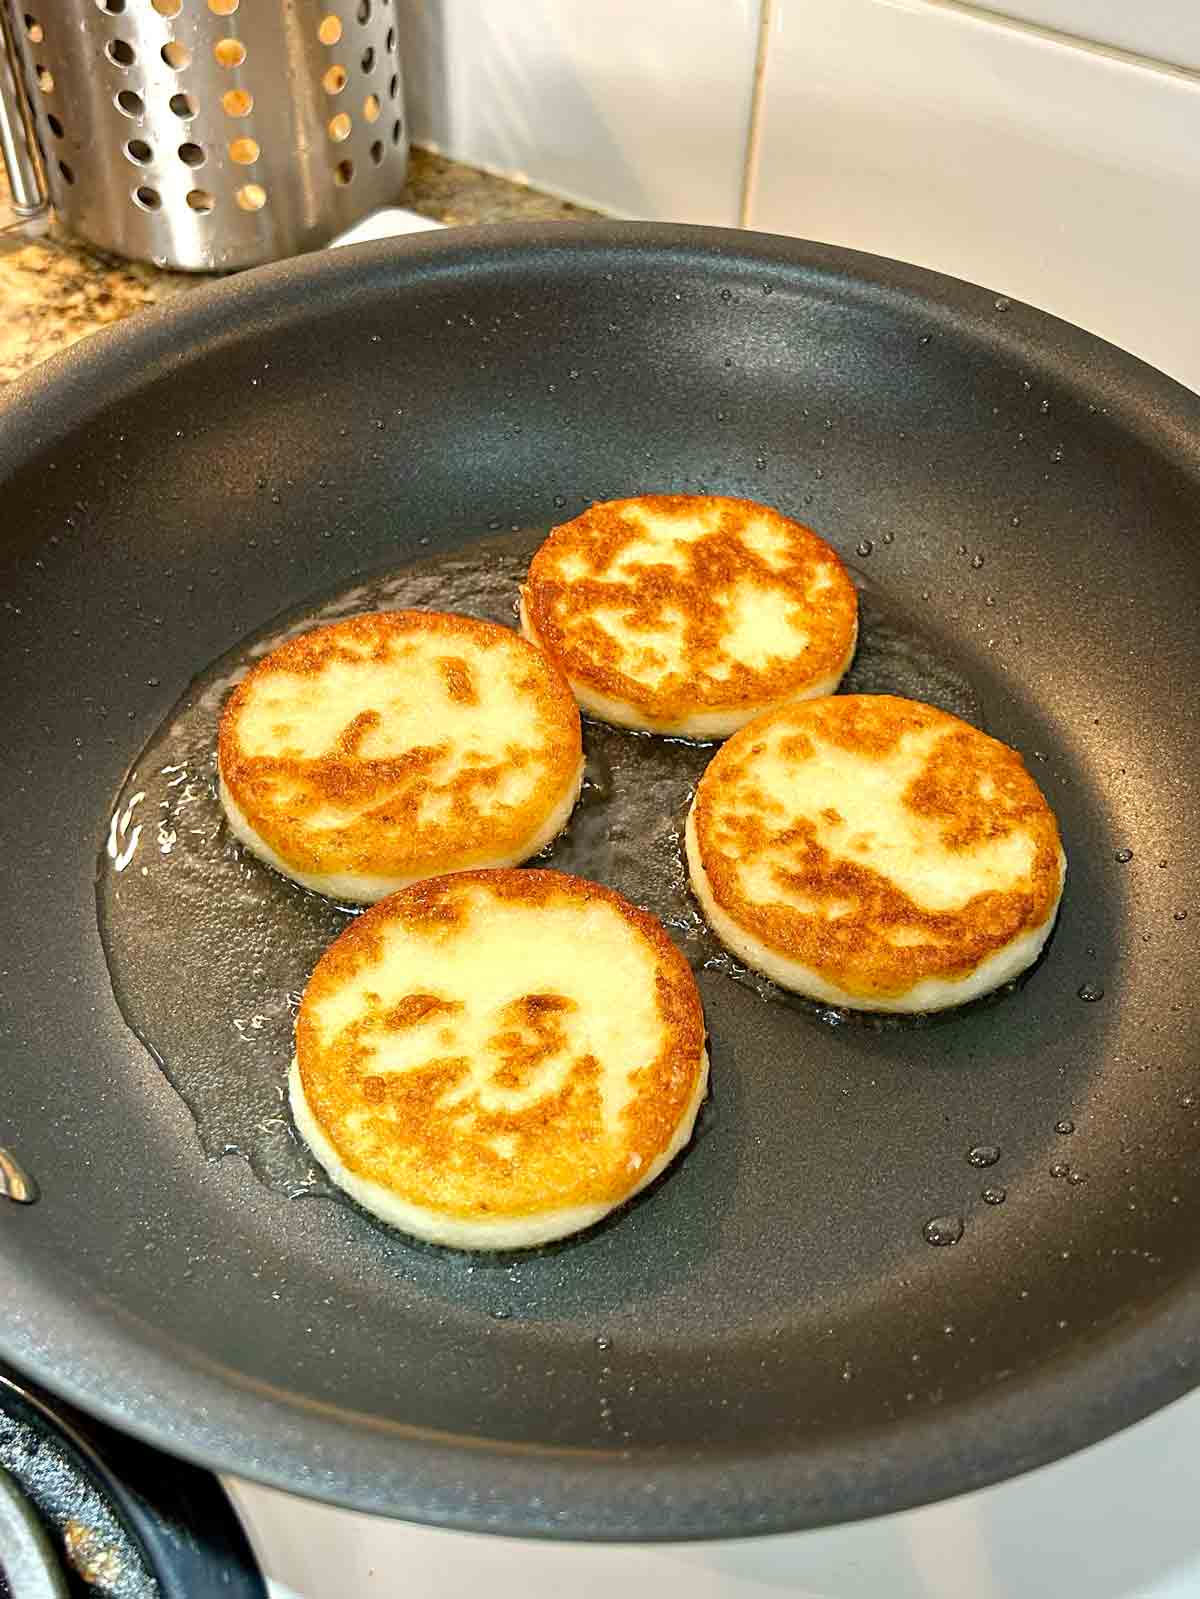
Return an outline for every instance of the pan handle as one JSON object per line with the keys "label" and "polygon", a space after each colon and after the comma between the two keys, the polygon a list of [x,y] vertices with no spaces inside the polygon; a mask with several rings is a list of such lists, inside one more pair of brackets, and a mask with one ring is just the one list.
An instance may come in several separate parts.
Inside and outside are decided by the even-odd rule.
{"label": "pan handle", "polygon": [[42,217],[48,209],[44,181],[36,158],[31,110],[22,86],[19,62],[16,52],[10,14],[5,0],[0,0],[0,139],[0,145],[11,188],[14,212],[19,221],[26,222]]}

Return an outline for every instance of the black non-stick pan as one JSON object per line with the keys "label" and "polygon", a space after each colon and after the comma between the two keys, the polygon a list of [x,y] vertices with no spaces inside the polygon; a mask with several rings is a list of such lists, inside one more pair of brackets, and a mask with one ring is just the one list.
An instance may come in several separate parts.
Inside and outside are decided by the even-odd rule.
{"label": "black non-stick pan", "polygon": [[[0,1206],[0,1350],[20,1368],[91,1411],[182,1456],[359,1508],[463,1527],[578,1537],[655,1538],[756,1533],[870,1515],[984,1484],[1094,1441],[1190,1388],[1200,1359],[1200,1046],[1197,1042],[1200,819],[1200,399],[1126,355],[1025,305],[907,266],[795,241],[675,227],[589,225],[468,231],[305,259],[215,286],[94,340],[6,392],[0,417],[0,658],[3,1067],[0,1140],[40,1184],[40,1203]],[[537,531],[601,497],[700,489],[764,499],[817,527],[860,573],[870,628],[903,641],[988,730],[1021,749],[1059,815],[1071,867],[1059,927],[1040,965],[1016,991],[930,1025],[880,1029],[785,1002],[714,956],[696,961],[711,1035],[714,1099],[695,1147],[630,1210],[570,1245],[494,1262],[413,1246],[353,1209],[214,1146],[116,1004],[96,913],[138,831],[126,776],[182,696],[193,727],[219,703],[220,671],[188,699],[189,683],[247,640],[347,596],[409,594],[402,568],[421,559],[420,596],[473,608],[463,571],[510,577]],[[255,1017],[213,1001],[234,934],[198,942],[181,895],[177,927],[159,902],[123,931],[124,985],[174,1039],[166,1066],[194,1099],[214,1088],[188,1076],[232,1025],[253,1042]],[[152,884],[171,839],[148,816],[126,882]],[[629,847],[653,878],[678,829],[665,814]],[[592,782],[636,785],[659,757],[645,739]],[[287,1052],[250,1049],[249,1089],[277,1096]],[[292,949],[284,910],[260,940],[263,968]],[[228,849],[198,779],[195,835]],[[487,560],[436,564],[486,539]],[[260,868],[238,861],[248,897]]]}

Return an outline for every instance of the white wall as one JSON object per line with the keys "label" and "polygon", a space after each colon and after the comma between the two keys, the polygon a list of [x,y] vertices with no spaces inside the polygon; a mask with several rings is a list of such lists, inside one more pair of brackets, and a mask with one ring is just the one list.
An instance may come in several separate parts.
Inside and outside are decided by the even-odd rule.
{"label": "white wall", "polygon": [[399,0],[412,133],[454,157],[510,174],[617,214],[747,226],[826,240],[929,265],[1037,304],[1111,339],[1200,390],[1200,0],[826,0]]}
{"label": "white wall", "polygon": [[1193,69],[1200,68],[1200,7],[1191,0],[978,0],[980,10],[1043,26],[1073,36],[1076,40],[1110,46],[1155,60]]}
{"label": "white wall", "polygon": [[619,214],[713,222],[734,220],[738,211],[752,98],[759,0],[398,0],[410,130],[415,140],[490,170],[519,175],[558,194]]}

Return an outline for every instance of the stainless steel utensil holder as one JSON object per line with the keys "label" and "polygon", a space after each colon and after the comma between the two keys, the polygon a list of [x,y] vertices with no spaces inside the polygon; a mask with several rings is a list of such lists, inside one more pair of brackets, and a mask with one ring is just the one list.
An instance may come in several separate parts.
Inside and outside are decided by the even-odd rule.
{"label": "stainless steel utensil holder", "polygon": [[[10,35],[51,201],[68,228],[104,250],[184,270],[231,270],[319,247],[371,211],[396,199],[403,185],[407,155],[395,0],[0,0],[7,8]],[[19,174],[23,195],[28,192],[28,173]]]}

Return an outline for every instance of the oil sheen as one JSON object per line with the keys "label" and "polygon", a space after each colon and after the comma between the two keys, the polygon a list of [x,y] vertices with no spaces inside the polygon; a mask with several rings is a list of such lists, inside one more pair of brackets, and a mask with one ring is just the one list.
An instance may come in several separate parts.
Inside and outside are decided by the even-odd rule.
{"label": "oil sheen", "polygon": [[[246,854],[226,826],[216,791],[216,729],[224,699],[254,661],[296,632],[366,610],[408,608],[458,611],[515,627],[517,587],[546,528],[533,528],[476,542],[341,591],[318,607],[290,613],[240,643],[199,676],[145,745],[116,797],[97,871],[98,915],[114,991],[126,1022],[153,1055],[191,1111],[206,1155],[242,1154],[262,1180],[284,1193],[337,1195],[291,1127],[284,1096],[295,1012],[312,967],[356,913],[299,887]],[[748,985],[768,1002],[784,1004],[826,1023],[841,1021],[738,966],[709,932],[688,888],[681,836],[687,807],[715,746],[615,729],[584,720],[586,771],[581,799],[564,833],[533,863],[603,882],[659,917],[693,966]],[[844,691],[885,692],[922,699],[981,726],[980,698],[940,641],[889,601],[881,587],[855,573],[860,599],[860,643]]]}

